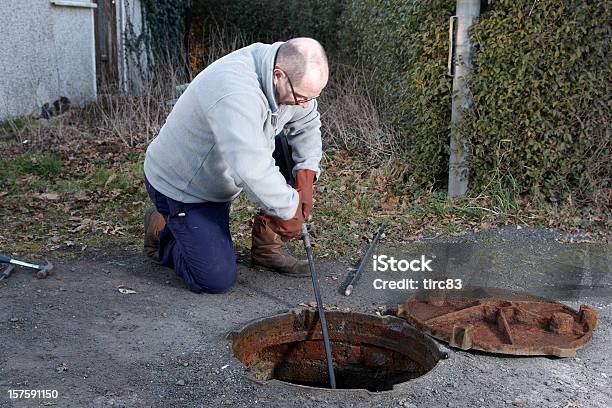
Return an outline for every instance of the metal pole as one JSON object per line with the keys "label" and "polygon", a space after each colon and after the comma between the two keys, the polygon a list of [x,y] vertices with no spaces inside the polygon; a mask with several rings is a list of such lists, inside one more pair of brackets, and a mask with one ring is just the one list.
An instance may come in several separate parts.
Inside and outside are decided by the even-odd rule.
{"label": "metal pole", "polygon": [[329,339],[328,330],[318,282],[318,277],[314,266],[314,262],[311,244],[306,222],[302,222],[301,231],[303,240],[307,254],[314,292],[318,310],[325,350],[331,389],[336,389],[336,383],[334,371],[331,345]]}
{"label": "metal pole", "polygon": [[359,279],[367,263],[369,263],[371,255],[376,247],[385,227],[384,223],[379,225],[379,227],[373,238],[371,243],[366,252],[357,270],[354,274],[346,288],[344,292],[345,296],[349,296],[352,292],[355,285]]}
{"label": "metal pole", "polygon": [[[472,50],[469,35],[469,31],[474,19],[480,15],[480,0],[457,0],[456,11],[456,16],[451,17],[451,24],[450,41],[451,47],[449,54],[449,67],[451,71],[449,75],[453,75],[453,89],[450,148],[448,197],[460,197],[466,194],[468,187],[469,168],[468,163],[468,141],[457,134],[456,127],[462,120],[462,109],[468,109],[472,104],[467,83],[473,67],[472,60]],[[453,34],[453,26],[457,31]]]}

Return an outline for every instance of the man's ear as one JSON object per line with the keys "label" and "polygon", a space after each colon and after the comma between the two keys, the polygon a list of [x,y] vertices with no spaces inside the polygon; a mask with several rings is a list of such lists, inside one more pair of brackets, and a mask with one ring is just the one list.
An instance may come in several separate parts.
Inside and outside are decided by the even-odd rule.
{"label": "man's ear", "polygon": [[280,69],[276,68],[274,68],[273,73],[273,82],[275,86],[277,82],[277,81],[281,80],[284,74],[283,73]]}
{"label": "man's ear", "polygon": [[279,78],[278,73],[278,71],[275,67],[273,70],[273,81],[274,85],[276,85],[276,81],[277,82]]}

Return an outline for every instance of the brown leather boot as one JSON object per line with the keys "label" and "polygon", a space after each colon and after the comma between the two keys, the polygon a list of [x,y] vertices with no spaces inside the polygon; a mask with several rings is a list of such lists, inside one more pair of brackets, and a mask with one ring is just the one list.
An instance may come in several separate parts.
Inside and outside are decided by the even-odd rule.
{"label": "brown leather boot", "polygon": [[159,254],[159,235],[162,229],[164,228],[166,223],[164,217],[154,208],[150,208],[145,212],[144,219],[144,227],[145,231],[144,240],[144,252],[146,256],[156,263],[160,263]]}
{"label": "brown leather boot", "polygon": [[279,235],[274,232],[260,215],[255,215],[252,233],[251,262],[251,266],[261,266],[274,271],[288,276],[297,277],[305,277],[310,276],[309,266],[307,260],[299,260],[294,257],[283,249],[284,243]]}

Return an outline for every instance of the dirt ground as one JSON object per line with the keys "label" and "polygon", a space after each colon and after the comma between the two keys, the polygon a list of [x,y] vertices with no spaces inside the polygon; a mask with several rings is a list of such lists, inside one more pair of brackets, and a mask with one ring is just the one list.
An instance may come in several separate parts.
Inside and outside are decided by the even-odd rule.
{"label": "dirt ground", "polygon": [[[572,358],[513,357],[458,350],[439,344],[450,355],[425,376],[395,387],[393,391],[375,394],[354,390],[332,391],[304,388],[280,383],[258,384],[249,379],[243,365],[232,356],[225,335],[254,319],[282,312],[313,300],[310,278],[293,279],[239,265],[239,281],[229,293],[216,295],[190,293],[171,270],[149,264],[139,253],[116,248],[87,249],[69,261],[51,258],[57,272],[46,280],[36,280],[31,272],[21,269],[0,285],[0,407],[56,406],[61,407],[197,407],[224,406],[247,407],[509,407],[612,407],[612,284],[610,244],[573,243],[575,237],[547,230],[509,227],[470,236],[426,239],[397,248],[386,248],[383,240],[377,253],[412,260],[424,255],[433,258],[433,274],[461,279],[467,284],[524,290],[558,300],[577,309],[583,302],[598,311],[599,325],[592,340]],[[325,303],[360,312],[375,313],[382,306],[394,307],[413,292],[373,289],[373,279],[409,277],[407,272],[395,274],[367,270],[350,298],[338,293],[351,265],[343,259],[317,262]],[[24,389],[58,390],[58,399],[9,399],[9,391]],[[137,292],[130,294],[119,293],[122,285]]]}

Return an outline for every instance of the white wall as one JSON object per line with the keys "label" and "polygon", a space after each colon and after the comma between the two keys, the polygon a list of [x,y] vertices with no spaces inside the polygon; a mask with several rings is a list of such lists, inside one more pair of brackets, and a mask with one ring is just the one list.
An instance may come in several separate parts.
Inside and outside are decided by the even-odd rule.
{"label": "white wall", "polygon": [[68,97],[72,102],[82,103],[96,98],[94,30],[93,25],[93,9],[57,6],[52,5],[49,0],[0,0],[0,120],[10,117],[40,112],[40,107],[46,102],[51,102],[62,96]]}

